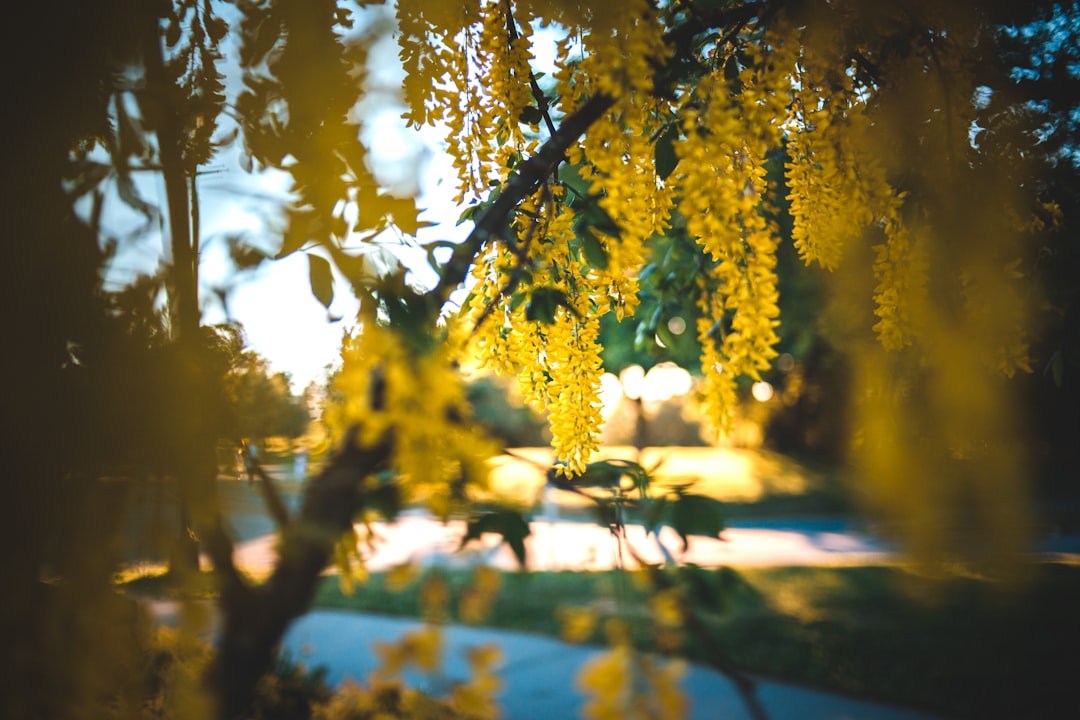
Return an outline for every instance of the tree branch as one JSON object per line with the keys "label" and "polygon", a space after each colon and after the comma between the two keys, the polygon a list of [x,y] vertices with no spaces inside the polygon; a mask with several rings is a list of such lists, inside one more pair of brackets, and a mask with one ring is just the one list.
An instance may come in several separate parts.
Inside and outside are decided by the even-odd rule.
{"label": "tree branch", "polygon": [[[535,74],[530,66],[529,75],[530,89],[551,136],[555,134],[556,129],[550,115],[547,99],[537,81]],[[511,46],[519,37],[512,9],[511,0],[505,0],[505,7],[508,38]]]}
{"label": "tree branch", "polygon": [[334,544],[364,505],[362,479],[387,464],[392,443],[388,438],[374,448],[361,448],[350,438],[333,462],[308,482],[298,521],[287,528],[282,536],[278,563],[269,580],[248,592],[222,596],[223,626],[216,655],[208,671],[207,682],[220,704],[217,715],[224,720],[234,720],[248,709],[256,682],[270,667],[275,649],[290,622],[307,610],[313,598],[319,577],[329,562]]}
{"label": "tree branch", "polygon": [[250,588],[238,570],[233,559],[234,545],[222,522],[221,513],[216,512],[206,531],[205,546],[212,563],[214,571],[220,580],[223,602],[230,603],[239,601],[250,592]]}
{"label": "tree branch", "polygon": [[[571,114],[567,115],[536,154],[522,164],[516,174],[511,177],[491,205],[481,213],[468,237],[457,246],[448,262],[444,265],[439,282],[429,296],[434,299],[438,307],[443,306],[453,291],[466,279],[474,257],[488,240],[499,235],[507,226],[511,214],[520,202],[530,195],[564,158],[566,150],[615,103],[615,99],[607,95],[598,94],[591,97],[579,108]],[[779,9],[780,4],[774,0],[750,3],[712,13],[696,15],[699,22],[683,24],[666,34],[665,40],[669,45],[677,47],[710,27],[734,25],[727,38],[732,38],[754,17],[767,17]]]}
{"label": "tree branch", "polygon": [[246,441],[241,441],[241,448],[244,459],[245,468],[249,476],[259,478],[259,488],[267,507],[279,530],[284,530],[291,522],[288,511],[271,478],[259,462],[250,454],[249,445]]}
{"label": "tree branch", "polygon": [[564,157],[567,149],[614,104],[615,99],[599,93],[591,97],[577,110],[565,118],[556,131],[532,158],[525,161],[515,175],[511,177],[493,203],[481,214],[469,236],[456,247],[450,259],[444,267],[439,283],[431,292],[440,305],[444,304],[453,290],[466,279],[474,257],[488,240],[499,235],[507,226],[511,214],[521,201],[533,193],[543,180]]}
{"label": "tree branch", "polygon": [[173,288],[170,306],[175,331],[184,340],[193,340],[198,331],[200,318],[199,313],[194,251],[192,246],[188,186],[182,155],[182,142],[183,134],[174,109],[168,105],[170,82],[166,72],[158,25],[158,15],[150,9],[144,12],[146,27],[143,38],[143,49],[148,91],[153,102],[143,104],[143,110],[151,120],[158,137],[162,173],[166,189],[172,262],[172,278]]}

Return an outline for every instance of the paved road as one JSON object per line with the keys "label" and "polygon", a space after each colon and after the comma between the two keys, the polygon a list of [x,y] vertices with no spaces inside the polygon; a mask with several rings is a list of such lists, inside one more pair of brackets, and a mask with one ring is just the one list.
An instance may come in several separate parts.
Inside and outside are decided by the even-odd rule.
{"label": "paved road", "polygon": [[[444,629],[443,663],[439,675],[408,674],[405,678],[409,685],[441,696],[455,683],[468,679],[467,648],[490,644],[498,645],[503,657],[498,673],[503,684],[499,697],[504,719],[513,720],[561,720],[579,717],[584,696],[574,682],[581,665],[602,652],[602,648],[569,644],[529,634],[450,625]],[[310,666],[323,665],[328,668],[328,680],[335,685],[349,677],[362,682],[375,668],[375,659],[369,649],[377,642],[391,642],[419,626],[415,621],[335,611],[314,611],[299,619],[288,631],[283,646]],[[756,693],[770,720],[927,720],[933,716],[776,682],[759,680]],[[710,668],[689,665],[680,683],[690,702],[689,720],[749,720],[750,716],[732,681]]]}
{"label": "paved road", "polygon": [[[454,684],[469,679],[467,655],[470,648],[497,645],[501,658],[495,669],[502,684],[497,696],[504,720],[569,720],[580,716],[585,697],[575,682],[582,665],[606,650],[598,646],[576,645],[529,633],[452,625],[442,626],[442,661],[438,672],[428,674],[410,670],[401,676],[407,685],[437,696],[446,696]],[[327,680],[333,687],[351,679],[363,683],[377,667],[378,658],[372,650],[377,643],[391,643],[423,626],[417,620],[332,610],[314,610],[294,621],[281,642],[284,651],[310,668],[325,667]],[[936,720],[935,716],[768,680],[756,679],[755,695],[771,720]],[[689,701],[687,720],[752,720],[744,701],[729,678],[706,666],[687,665],[679,684]],[[178,601],[150,601],[149,606],[159,621],[175,625],[182,610]],[[206,609],[213,618],[213,607]]]}

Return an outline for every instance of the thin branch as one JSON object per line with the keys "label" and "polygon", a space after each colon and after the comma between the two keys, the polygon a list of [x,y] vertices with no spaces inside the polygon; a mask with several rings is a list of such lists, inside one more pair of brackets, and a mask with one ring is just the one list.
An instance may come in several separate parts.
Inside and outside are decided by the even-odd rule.
{"label": "thin branch", "polygon": [[[757,681],[745,673],[716,645],[712,644],[706,662],[730,680],[734,685],[753,720],[768,720],[768,716],[756,692]],[[712,638],[713,633],[700,616],[689,607],[684,614],[684,621],[690,636],[702,639]],[[670,581],[663,579],[659,566],[648,563],[634,550],[633,546],[627,543],[627,549],[639,566],[648,569],[653,581],[666,587],[670,585]]]}
{"label": "thin branch", "polygon": [[[753,720],[768,720],[768,716],[756,691],[757,684],[754,678],[746,674],[733,663],[722,650],[715,647],[708,657],[708,663],[720,672],[734,684],[744,704],[747,708]],[[701,638],[712,636],[709,629],[696,613],[687,613],[687,628],[691,635]]]}
{"label": "thin branch", "polygon": [[[537,81],[535,74],[530,65],[529,74],[529,80],[532,93],[550,134],[554,136],[556,129],[550,116],[547,99]],[[513,15],[511,0],[505,0],[505,7],[508,37],[511,45],[520,38]]]}
{"label": "thin branch", "polygon": [[[508,244],[509,248],[518,260],[520,264],[511,271],[510,277],[494,298],[489,302],[480,316],[476,321],[470,334],[470,338],[475,336],[482,325],[493,313],[499,300],[513,292],[521,280],[524,268],[532,264],[527,254],[539,223],[537,221],[529,225],[524,241],[520,248]],[[548,187],[545,183],[542,203],[547,204],[550,197],[550,192]],[[546,221],[550,224],[550,216]]]}
{"label": "thin branch", "polygon": [[147,10],[144,20],[146,25],[143,41],[144,60],[149,91],[146,95],[154,100],[144,106],[145,115],[152,118],[157,132],[163,179],[166,187],[170,240],[172,255],[174,296],[171,301],[174,325],[184,342],[193,341],[198,332],[200,319],[189,213],[190,209],[186,173],[182,156],[182,132],[175,110],[168,106],[169,89],[171,85],[166,72],[156,13]]}
{"label": "thin branch", "polygon": [[867,75],[874,85],[880,85],[882,75],[879,67],[872,61],[861,51],[853,51],[852,58],[862,71]]}
{"label": "thin branch", "polygon": [[941,60],[936,48],[934,35],[930,31],[926,40],[927,45],[932,62],[939,76],[943,101],[943,110],[945,117],[946,145],[946,160],[953,187],[956,187],[956,164],[958,160],[953,130],[952,86],[949,74]]}
{"label": "thin branch", "polygon": [[272,479],[255,457],[250,453],[250,444],[246,441],[241,441],[241,449],[243,454],[245,469],[251,479],[256,477],[259,481],[259,488],[270,514],[273,518],[279,530],[284,530],[291,522],[288,511]]}

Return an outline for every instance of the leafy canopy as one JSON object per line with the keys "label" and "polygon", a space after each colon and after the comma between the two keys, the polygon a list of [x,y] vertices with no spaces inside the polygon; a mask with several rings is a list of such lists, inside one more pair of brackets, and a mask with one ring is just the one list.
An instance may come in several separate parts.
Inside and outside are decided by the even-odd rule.
{"label": "leafy canopy", "polygon": [[[61,417],[57,437],[70,436],[71,403],[58,392],[89,363],[93,275],[101,261],[92,241],[112,240],[101,208],[115,195],[152,231],[163,215],[140,192],[139,173],[164,175],[170,256],[168,321],[176,381],[168,389],[177,411],[162,419],[174,472],[190,494],[221,584],[225,631],[209,672],[226,718],[242,712],[288,621],[304,610],[329,555],[357,552],[352,522],[362,510],[393,515],[406,499],[421,499],[442,516],[465,504],[497,447],[472,420],[459,368],[475,364],[515,376],[526,399],[548,412],[557,460],[550,481],[600,499],[616,530],[631,495],[647,500],[647,473],[629,464],[589,462],[598,442],[602,319],[637,322],[643,341],[662,335],[677,311],[699,348],[700,400],[718,433],[728,429],[741,380],[758,378],[776,356],[780,315],[777,252],[788,241],[832,297],[823,320],[852,356],[856,428],[852,445],[869,493],[909,530],[916,549],[937,550],[962,509],[1003,558],[1023,540],[1022,487],[1028,444],[1010,377],[1038,368],[1043,298],[1069,297],[1040,286],[1061,245],[1060,172],[1075,156],[1070,63],[1040,52],[1076,30],[1046,3],[819,0],[626,1],[616,10],[574,0],[399,0],[393,5],[322,0],[114,2],[93,7],[66,1],[52,57],[7,26],[1,46],[8,62],[12,111],[11,194],[4,200],[17,276],[4,289],[7,308],[38,300],[11,327],[8,377],[29,379],[16,389],[5,438],[34,481],[19,483],[7,545],[31,548],[4,574],[14,594],[4,617],[33,618],[39,595],[55,596],[55,609],[17,641],[13,655],[57,660],[57,686],[92,654],[65,655],[59,639],[40,652],[32,645],[63,612],[93,598],[111,609],[107,555],[77,572],[84,535],[55,532],[78,526],[51,512],[54,495],[101,473],[70,449],[57,453],[42,430]],[[276,255],[307,252],[313,295],[329,307],[340,276],[360,301],[359,329],[344,346],[331,412],[343,449],[313,478],[295,523],[284,512],[281,560],[265,584],[254,586],[232,566],[232,546],[215,512],[208,371],[200,353],[198,173],[211,158],[235,141],[252,172],[275,168],[293,179]],[[467,238],[425,246],[436,280],[422,287],[380,251],[387,231],[409,243],[421,231],[415,199],[380,187],[361,133],[374,56],[390,32],[404,71],[400,89],[406,122],[444,134]],[[721,530],[713,503],[685,491],[649,504],[648,525],[673,524],[682,538]],[[583,680],[594,695],[593,717],[617,716],[636,661],[620,647]],[[501,533],[520,553],[526,526],[500,511],[474,519],[468,534]],[[681,702],[666,671],[655,676],[656,715],[677,714]],[[115,664],[73,691],[90,699],[106,688]],[[260,251],[237,241],[232,258],[239,269],[262,262]],[[79,626],[89,648],[108,645],[97,626]],[[69,695],[42,690],[40,707],[66,707]],[[64,576],[54,593],[39,589],[42,572]],[[541,46],[549,46],[554,72],[537,71]],[[45,277],[58,277],[56,296],[41,300]],[[676,600],[666,594],[662,616],[678,616]],[[225,72],[229,57],[239,64],[239,86]],[[1060,352],[1053,373],[1060,381],[1069,360]]]}
{"label": "leafy canopy", "polygon": [[[360,227],[306,237],[327,248],[362,299],[362,330],[344,350],[338,428],[357,427],[365,446],[393,434],[395,461],[410,482],[443,481],[438,468],[476,467],[487,446],[466,442],[462,394],[450,368],[468,362],[516,376],[525,399],[548,413],[560,472],[569,478],[584,474],[599,438],[600,319],[634,317],[648,284],[647,339],[690,304],[699,354],[700,400],[718,433],[727,431],[743,378],[758,379],[777,354],[779,314],[777,250],[788,234],[809,272],[824,271],[831,302],[826,320],[853,357],[856,409],[855,458],[862,462],[869,494],[904,520],[925,528],[921,541],[933,547],[956,499],[972,493],[993,506],[1019,504],[1025,459],[1018,409],[1006,378],[1034,371],[1041,247],[1063,218],[1032,149],[1032,134],[1003,109],[1015,85],[998,43],[1017,36],[1002,25],[1024,21],[992,3],[858,2],[628,3],[614,14],[576,3],[483,1],[464,4],[400,0],[394,8],[407,122],[443,131],[471,232],[440,265],[434,287],[411,287],[402,276],[374,278],[349,271],[358,260],[341,249]],[[359,218],[391,211],[360,182],[339,200],[356,203]],[[983,521],[1007,544],[1020,540],[1024,524],[1017,513]],[[674,269],[665,237],[686,237],[696,248]],[[541,44],[553,46],[555,72],[547,77],[534,69]],[[469,293],[459,307],[452,292],[464,285]]]}

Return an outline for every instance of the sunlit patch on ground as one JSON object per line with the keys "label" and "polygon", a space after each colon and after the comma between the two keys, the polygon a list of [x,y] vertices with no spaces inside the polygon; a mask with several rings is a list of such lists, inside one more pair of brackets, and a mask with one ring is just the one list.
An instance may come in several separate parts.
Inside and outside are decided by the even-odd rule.
{"label": "sunlit patch on ground", "polygon": [[[790,459],[767,451],[732,448],[694,447],[665,447],[647,448],[640,452],[633,447],[602,447],[593,460],[616,459],[635,460],[652,473],[659,489],[693,484],[694,492],[707,495],[726,502],[754,502],[770,495],[796,495],[818,487],[822,481],[818,475]],[[518,448],[491,460],[491,488],[493,495],[516,505],[528,507],[539,501],[546,478],[545,470],[552,462],[552,452],[545,448]],[[569,493],[559,493],[557,503],[580,507],[588,502]]]}

